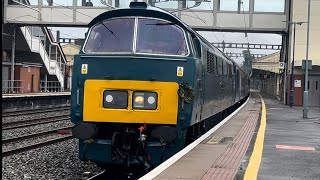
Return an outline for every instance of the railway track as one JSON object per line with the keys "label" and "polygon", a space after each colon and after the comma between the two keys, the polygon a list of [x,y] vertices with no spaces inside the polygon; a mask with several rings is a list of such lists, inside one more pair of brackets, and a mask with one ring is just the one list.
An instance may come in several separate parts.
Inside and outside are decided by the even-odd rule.
{"label": "railway track", "polygon": [[62,107],[58,107],[37,109],[31,110],[26,110],[10,112],[4,112],[2,113],[2,117],[11,117],[15,116],[28,115],[42,113],[52,112],[59,111],[70,110],[70,106],[64,106]]}
{"label": "railway track", "polygon": [[[42,147],[56,143],[68,140],[72,138],[73,138],[69,130],[73,127],[71,126],[61,128],[55,129],[48,131],[21,136],[13,138],[7,139],[2,140],[2,142],[3,146],[7,147],[14,146],[12,145],[13,143],[15,147],[18,144],[24,144],[22,143],[28,141],[33,141],[33,138],[43,138],[45,139],[38,142],[30,143],[24,143],[26,144],[18,147],[2,149],[2,155],[3,157],[12,155],[23,152]],[[46,137],[50,136],[50,135],[53,137],[46,139]]]}
{"label": "railway track", "polygon": [[2,126],[2,130],[6,130],[20,128],[26,127],[33,126],[41,124],[45,124],[55,122],[67,120],[70,120],[70,116],[68,115],[57,115],[59,116],[49,117],[44,117],[35,119],[31,119],[18,121],[3,123]]}

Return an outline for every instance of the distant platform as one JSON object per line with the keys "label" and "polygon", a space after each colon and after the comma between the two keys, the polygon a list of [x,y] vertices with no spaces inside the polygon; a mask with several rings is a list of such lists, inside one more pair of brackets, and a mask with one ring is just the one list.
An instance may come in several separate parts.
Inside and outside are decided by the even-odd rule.
{"label": "distant platform", "polygon": [[29,97],[33,97],[50,96],[58,96],[71,95],[71,92],[43,92],[41,93],[12,93],[4,94],[3,92],[2,97],[3,98],[14,98]]}

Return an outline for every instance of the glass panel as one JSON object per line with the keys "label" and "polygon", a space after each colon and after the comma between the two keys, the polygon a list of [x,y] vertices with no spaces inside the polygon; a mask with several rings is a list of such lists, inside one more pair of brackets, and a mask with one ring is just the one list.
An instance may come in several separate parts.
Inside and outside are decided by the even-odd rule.
{"label": "glass panel", "polygon": [[17,0],[15,1],[17,2],[12,1],[14,0],[8,0],[8,5],[20,5],[17,3],[15,3],[18,2],[22,3],[20,4],[32,5],[33,6],[37,6],[38,4],[38,0]]}
{"label": "glass panel", "polygon": [[178,9],[178,1],[163,1],[161,2],[155,3],[155,6],[160,8],[169,9]]}
{"label": "glass panel", "polygon": [[[201,4],[199,6],[195,7],[194,8],[193,6],[197,3],[194,1],[187,1],[187,7],[192,9],[206,10],[213,10],[213,0],[209,1],[211,2],[201,2]],[[191,8],[192,6],[193,7],[193,8]]]}
{"label": "glass panel", "polygon": [[[220,0],[220,10],[227,11],[238,11],[239,1],[237,0]],[[249,0],[242,0],[243,4],[244,5],[240,4],[240,11],[248,11],[249,9]]]}
{"label": "glass panel", "polygon": [[[86,6],[101,7],[107,7],[107,6],[100,2],[102,1],[100,0],[77,0],[77,6]],[[108,0],[102,0],[104,3],[108,4]]]}
{"label": "glass panel", "polygon": [[138,24],[137,50],[137,52],[144,53],[164,54],[175,55],[186,55],[188,52],[184,35],[183,31],[175,25],[165,21],[153,19],[140,18]]}
{"label": "glass panel", "polygon": [[120,19],[115,19],[102,22],[93,27],[88,37],[87,42],[84,49],[86,53],[95,52],[132,52],[133,41],[134,27],[134,18],[122,18]]}
{"label": "glass panel", "polygon": [[[134,0],[112,0],[112,5],[111,3],[112,7],[115,7],[120,8],[118,7],[123,8],[129,8],[130,1],[131,2]],[[119,6],[116,6],[117,3],[115,2],[118,1]],[[108,0],[104,0],[107,2],[108,2]]]}
{"label": "glass panel", "polygon": [[43,5],[46,6],[73,6],[73,0],[65,0],[61,1],[51,0],[43,0]]}
{"label": "glass panel", "polygon": [[269,1],[263,0],[255,0],[254,7],[254,11],[257,12],[284,12],[285,2],[285,0],[267,0]]}
{"label": "glass panel", "polygon": [[44,35],[41,28],[39,27],[33,26],[29,26],[31,27],[28,27],[32,35],[32,36],[37,37],[44,37]]}
{"label": "glass panel", "polygon": [[25,0],[19,2],[22,2],[24,4],[33,5],[37,6],[38,4],[38,0],[28,0],[24,1]]}

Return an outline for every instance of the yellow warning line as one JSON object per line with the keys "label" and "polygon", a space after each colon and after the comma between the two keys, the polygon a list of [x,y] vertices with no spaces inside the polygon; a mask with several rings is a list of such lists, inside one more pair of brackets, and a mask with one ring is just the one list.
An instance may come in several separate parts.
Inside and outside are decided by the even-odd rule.
{"label": "yellow warning line", "polygon": [[253,151],[249,161],[249,163],[244,176],[244,180],[256,180],[257,178],[258,173],[261,161],[263,149],[265,132],[266,126],[266,109],[265,104],[263,99],[259,94],[261,101],[262,107],[261,120],[259,130],[256,139]]}

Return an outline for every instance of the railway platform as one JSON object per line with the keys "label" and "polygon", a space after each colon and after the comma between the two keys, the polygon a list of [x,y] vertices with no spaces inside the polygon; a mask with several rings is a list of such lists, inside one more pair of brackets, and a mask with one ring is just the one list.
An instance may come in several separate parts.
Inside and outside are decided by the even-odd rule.
{"label": "railway platform", "polygon": [[47,93],[33,93],[11,94],[2,94],[2,112],[8,112],[24,110],[40,109],[53,107],[56,106],[70,106],[70,92],[51,92]]}
{"label": "railway platform", "polygon": [[40,96],[38,97],[49,96],[56,96],[71,95],[71,93],[69,92],[42,92],[40,93],[2,93],[2,98],[14,98],[31,97],[35,97]]}
{"label": "railway platform", "polygon": [[284,105],[276,99],[268,97],[261,97],[256,93],[252,93],[250,98],[238,113],[236,112],[230,115],[219,124],[197,140],[141,178],[140,180],[150,179],[159,180],[179,179],[206,180],[212,179],[216,180],[239,179],[271,179],[275,180],[279,179],[320,179],[320,108],[309,107],[309,119],[302,119],[302,108],[298,107],[291,108]]}

